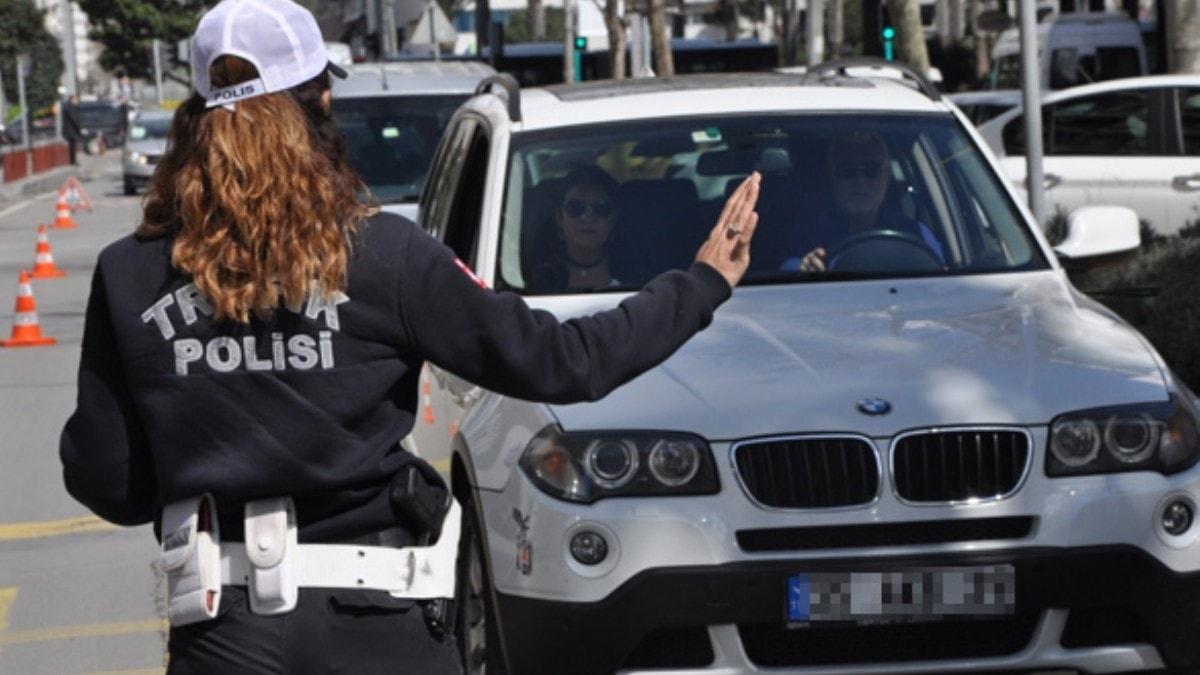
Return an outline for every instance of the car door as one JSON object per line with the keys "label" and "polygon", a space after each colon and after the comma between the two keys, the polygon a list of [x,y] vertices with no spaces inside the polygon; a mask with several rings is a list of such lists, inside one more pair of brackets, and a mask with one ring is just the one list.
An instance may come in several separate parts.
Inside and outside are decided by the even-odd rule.
{"label": "car door", "polygon": [[1178,123],[1178,132],[1171,135],[1179,141],[1180,155],[1169,159],[1168,171],[1171,175],[1172,196],[1170,205],[1172,222],[1179,227],[1200,223],[1200,86],[1177,89],[1172,111],[1177,113],[1174,120]]}
{"label": "car door", "polygon": [[[1067,99],[1043,107],[1045,198],[1050,213],[1060,210],[1066,213],[1085,205],[1118,205],[1132,208],[1158,231],[1170,228],[1169,201],[1170,180],[1161,164],[1167,153],[1161,130],[1162,89],[1143,88],[1101,93]],[[1002,162],[1006,174],[1023,192],[1026,174],[1024,147],[1023,119],[1019,117],[1009,122],[1004,131],[1005,157]]]}
{"label": "car door", "polygon": [[[489,154],[489,134],[484,120],[468,115],[463,117],[449,130],[445,146],[439,154],[426,196],[422,203],[423,224],[428,232],[450,247],[461,262],[470,270],[476,267],[485,183]],[[450,447],[448,441],[454,437],[464,416],[479,399],[484,390],[433,364],[425,363],[420,386],[421,410],[411,439],[418,452],[439,456]]]}

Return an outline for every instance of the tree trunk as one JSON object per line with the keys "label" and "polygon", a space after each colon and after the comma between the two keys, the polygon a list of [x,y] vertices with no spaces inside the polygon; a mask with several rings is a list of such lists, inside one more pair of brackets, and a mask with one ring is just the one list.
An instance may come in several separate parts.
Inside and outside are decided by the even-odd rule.
{"label": "tree trunk", "polygon": [[1193,0],[1158,0],[1166,3],[1167,19],[1168,69],[1171,73],[1184,74],[1200,73],[1200,5]]}
{"label": "tree trunk", "polygon": [[830,59],[837,59],[843,56],[845,37],[844,4],[844,0],[826,0],[827,25],[828,40]]}
{"label": "tree trunk", "polygon": [[896,33],[895,42],[895,55],[898,60],[905,62],[924,76],[928,73],[930,65],[922,28],[918,0],[888,0],[888,7]]}
{"label": "tree trunk", "polygon": [[605,22],[609,39],[609,50],[611,69],[611,78],[616,79],[624,79],[626,68],[626,23],[620,12],[620,0],[606,0],[604,11]]}
{"label": "tree trunk", "polygon": [[528,0],[527,9],[528,33],[532,41],[545,41],[546,29],[545,16],[546,18],[545,7],[543,0]]}
{"label": "tree trunk", "polygon": [[656,76],[669,77],[675,74],[669,34],[669,29],[667,25],[665,0],[649,0],[649,20],[651,33],[652,47],[654,54]]}
{"label": "tree trunk", "polygon": [[718,0],[721,7],[720,14],[723,20],[725,33],[727,42],[733,42],[737,40],[740,30],[739,25],[737,4],[736,0]]}

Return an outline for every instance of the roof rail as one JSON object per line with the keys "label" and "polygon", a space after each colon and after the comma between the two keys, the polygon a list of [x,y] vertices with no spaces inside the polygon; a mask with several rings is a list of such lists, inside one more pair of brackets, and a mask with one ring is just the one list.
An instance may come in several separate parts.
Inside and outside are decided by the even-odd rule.
{"label": "roof rail", "polygon": [[941,101],[942,95],[926,77],[905,63],[887,60],[876,57],[851,57],[853,58],[838,59],[824,62],[807,71],[803,80],[804,85],[816,81],[825,76],[839,72],[844,75],[848,75],[847,69],[858,67],[888,69],[897,71],[915,82],[920,91],[933,101]]}
{"label": "roof rail", "polygon": [[475,90],[475,95],[489,93],[494,85],[500,85],[506,93],[508,114],[512,122],[521,122],[520,91],[520,86],[518,82],[510,73],[499,73],[487,77],[478,84]]}

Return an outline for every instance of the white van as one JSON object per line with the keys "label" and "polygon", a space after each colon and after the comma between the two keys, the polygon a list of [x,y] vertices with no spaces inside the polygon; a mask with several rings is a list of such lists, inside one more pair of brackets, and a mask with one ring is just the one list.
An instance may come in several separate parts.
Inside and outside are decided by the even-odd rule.
{"label": "white van", "polygon": [[[1138,24],[1120,13],[1067,13],[1049,15],[1037,25],[1041,83],[1042,89],[1059,89],[1106,80],[1144,75],[1148,72],[1145,50]],[[1021,85],[1021,62],[1019,32],[1016,27],[1003,31],[993,50],[993,67],[990,77],[990,89],[1018,89]]]}

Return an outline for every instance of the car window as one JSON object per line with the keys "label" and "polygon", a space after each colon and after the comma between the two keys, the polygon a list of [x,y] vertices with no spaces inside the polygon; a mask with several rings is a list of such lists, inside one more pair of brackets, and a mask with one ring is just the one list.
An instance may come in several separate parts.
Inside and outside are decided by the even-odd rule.
{"label": "car window", "polygon": [[171,118],[165,118],[145,119],[139,118],[134,122],[129,131],[129,138],[133,141],[152,139],[167,139],[171,124]]}
{"label": "car window", "polygon": [[333,106],[335,123],[345,136],[348,158],[378,200],[385,203],[414,202],[419,198],[430,163],[439,140],[455,110],[468,97],[460,95],[335,98]]}
{"label": "car window", "polygon": [[[751,265],[743,283],[794,283],[826,280],[975,273],[1042,268],[1045,264],[1008,195],[954,117],[939,115],[813,115],[659,120],[515,134],[506,182],[497,285],[528,294],[556,294],[637,288],[664,270],[688,267],[732,190],[752,169],[763,173],[759,228],[753,244]],[[802,270],[803,256],[817,248],[826,250],[827,273]]]}
{"label": "car window", "polygon": [[475,125],[470,137],[466,142],[466,151],[459,180],[452,199],[443,237],[444,243],[452,249],[459,258],[471,266],[475,265],[475,246],[477,241],[487,173],[489,150],[489,139],[483,125]]}
{"label": "car window", "polygon": [[1021,69],[1021,59],[1020,54],[1003,55],[996,59],[991,78],[992,82],[991,89],[1017,89],[1022,86]]}
{"label": "car window", "polygon": [[462,117],[448,131],[438,151],[435,165],[431,170],[431,182],[425,189],[420,216],[423,226],[430,235],[440,240],[444,240],[447,221],[453,204],[453,198],[464,167],[470,140],[478,123],[471,117]]}
{"label": "car window", "polygon": [[1059,155],[1143,155],[1148,153],[1149,95],[1144,89],[1103,94],[1065,101],[1051,107],[1052,134],[1048,154]]}
{"label": "car window", "polygon": [[[1149,93],[1144,90],[1132,90],[1071,99],[1052,105],[1044,106],[1042,120],[1044,153],[1049,156],[1060,155],[1149,155]],[[1006,155],[1023,156],[1025,151],[1024,118],[1020,114],[1006,124],[1002,134]]]}
{"label": "car window", "polygon": [[1180,118],[1182,126],[1184,149],[1186,155],[1200,155],[1200,88],[1192,88],[1179,91]]}

